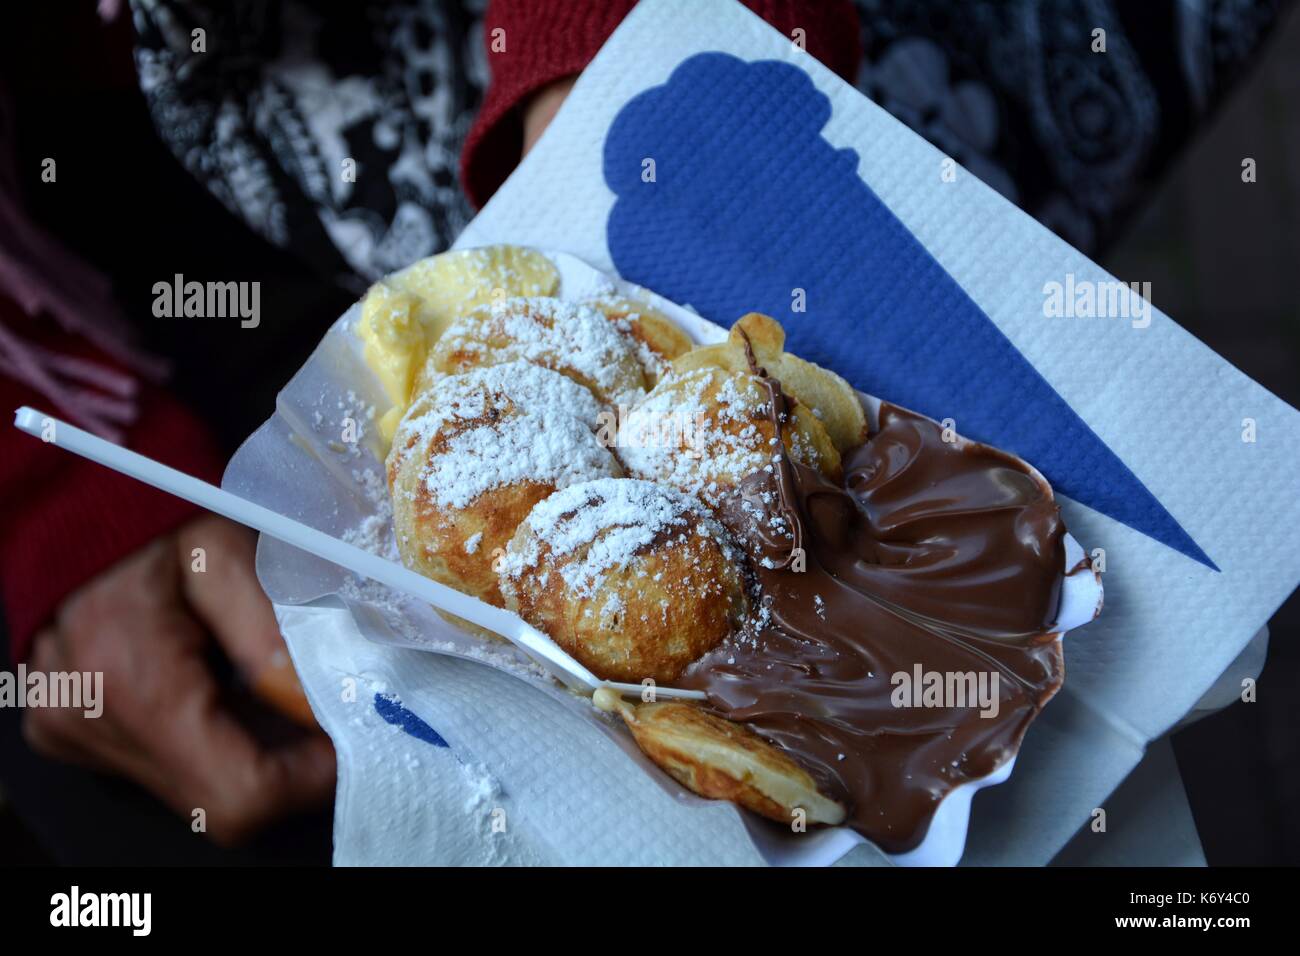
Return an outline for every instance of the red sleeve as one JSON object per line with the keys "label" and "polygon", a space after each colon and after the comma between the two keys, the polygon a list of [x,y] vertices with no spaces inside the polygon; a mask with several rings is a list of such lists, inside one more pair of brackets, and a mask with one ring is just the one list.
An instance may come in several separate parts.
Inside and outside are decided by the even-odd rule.
{"label": "red sleeve", "polygon": [[[580,73],[635,4],[635,0],[492,0],[485,16],[483,37],[493,78],[462,152],[462,183],[475,206],[483,205],[516,166],[523,150],[521,106],[535,92],[557,80]],[[848,81],[855,77],[861,58],[858,16],[850,0],[744,0],[744,4],[788,37],[797,27],[805,30],[807,50]],[[506,49],[493,51],[494,36],[504,38]]]}
{"label": "red sleeve", "polygon": [[[10,636],[12,659],[18,661],[26,657],[33,633],[50,620],[64,596],[155,537],[178,526],[198,511],[195,506],[33,438],[4,421],[0,426],[0,594]],[[144,454],[207,480],[219,480],[222,458],[205,428],[164,391],[145,385],[137,394],[138,417],[127,432],[126,444]],[[41,395],[12,379],[0,374],[0,413],[7,415],[23,404],[60,416],[60,410]],[[114,365],[77,339],[64,336],[41,343],[64,352]],[[4,322],[13,327],[16,310],[0,297]]]}

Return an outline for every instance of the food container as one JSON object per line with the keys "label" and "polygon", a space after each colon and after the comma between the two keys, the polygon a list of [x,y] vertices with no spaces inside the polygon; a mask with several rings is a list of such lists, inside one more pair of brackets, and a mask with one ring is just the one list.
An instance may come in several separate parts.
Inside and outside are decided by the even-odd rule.
{"label": "food container", "polygon": [[[354,330],[362,312],[357,304],[335,322],[306,363],[278,395],[275,414],[244,443],[229,464],[222,486],[283,514],[396,560],[377,422],[390,403],[362,356],[362,344]],[[686,791],[643,756],[622,726],[594,709],[588,700],[566,691],[509,644],[494,642],[456,627],[425,606],[278,541],[263,537],[258,548],[258,578],[278,606],[338,602],[366,638],[377,643],[472,660],[507,672],[543,692],[611,737],[645,776],[645,785],[661,787],[688,806],[716,808],[716,804]],[[739,816],[758,854],[770,864],[826,866],[865,841],[854,831],[844,827],[789,833],[729,804],[726,810]],[[612,291],[655,308],[676,321],[698,344],[724,340],[727,331],[654,293],[605,274],[564,253],[545,252],[560,272],[559,298],[577,300]],[[1014,755],[988,776],[955,788],[939,805],[924,841],[911,851],[889,857],[897,865],[955,866],[963,852],[974,793],[1006,780],[1014,770]],[[1092,620],[1101,609],[1102,589],[1079,544],[1067,534],[1061,608],[1054,630],[1062,635]],[[879,407],[879,399],[860,394],[870,420]],[[347,774],[346,747],[339,746],[341,775]]]}

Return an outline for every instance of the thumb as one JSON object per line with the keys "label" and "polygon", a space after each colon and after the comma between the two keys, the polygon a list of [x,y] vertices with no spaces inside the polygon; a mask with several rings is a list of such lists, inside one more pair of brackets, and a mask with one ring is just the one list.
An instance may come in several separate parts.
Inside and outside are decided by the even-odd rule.
{"label": "thumb", "polygon": [[217,516],[205,516],[187,524],[177,535],[181,577],[185,596],[190,606],[239,669],[250,679],[285,653],[284,647],[271,604],[257,581],[255,569],[255,538],[252,532]]}
{"label": "thumb", "polygon": [[336,761],[331,743],[322,735],[313,735],[282,746],[262,747],[214,696],[196,711],[192,721],[178,720],[173,725],[175,743],[185,752],[172,754],[175,760],[189,762],[195,802],[187,810],[201,805],[206,811],[209,836],[223,845],[240,842],[275,820],[298,811],[327,803],[333,794],[336,778]]}
{"label": "thumb", "polygon": [[[191,522],[178,535],[179,558],[182,564],[182,580],[187,601],[260,698],[304,727],[317,726],[290,660],[271,605],[255,576],[255,537],[248,530],[213,515]],[[202,570],[196,570],[194,556],[196,547],[203,550]]]}

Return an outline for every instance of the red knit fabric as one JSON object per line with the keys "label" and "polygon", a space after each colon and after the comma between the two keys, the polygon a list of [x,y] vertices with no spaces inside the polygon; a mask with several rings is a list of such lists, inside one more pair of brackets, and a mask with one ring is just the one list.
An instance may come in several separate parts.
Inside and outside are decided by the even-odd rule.
{"label": "red knit fabric", "polygon": [[[486,202],[516,166],[523,150],[521,107],[533,93],[557,80],[580,73],[636,2],[631,0],[492,0],[486,14],[483,35],[493,79],[463,149],[461,172],[465,190],[477,207]],[[850,0],[744,0],[745,4],[788,38],[797,27],[804,30],[808,51],[850,82],[855,77],[861,57],[858,17]],[[495,38],[504,38],[505,51],[493,52]]]}
{"label": "red knit fabric", "polygon": [[[0,429],[0,595],[9,630],[12,660],[24,660],[34,632],[51,620],[64,596],[157,536],[171,530],[198,512],[196,507],[6,426]],[[206,480],[219,480],[223,460],[206,429],[179,404],[159,389],[143,386],[137,398],[140,415],[129,431],[127,445],[140,452]],[[113,365],[80,340],[54,332],[51,322],[37,325],[8,300],[0,297],[0,321],[52,349]],[[61,413],[49,401],[8,377],[0,376],[0,408],[7,413],[25,403],[58,417]]]}

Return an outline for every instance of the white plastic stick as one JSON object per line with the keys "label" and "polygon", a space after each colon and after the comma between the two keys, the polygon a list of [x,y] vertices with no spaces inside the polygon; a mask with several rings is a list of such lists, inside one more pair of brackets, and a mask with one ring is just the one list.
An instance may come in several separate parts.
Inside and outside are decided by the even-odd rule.
{"label": "white plastic stick", "polygon": [[[26,406],[16,409],[14,425],[22,431],[285,542],[357,574],[386,585],[478,625],[509,640],[569,686],[589,694],[604,686],[629,696],[640,696],[645,689],[640,685],[602,681],[540,631],[505,609],[497,608],[323,532]],[[654,686],[655,697],[705,699],[703,692]]]}

